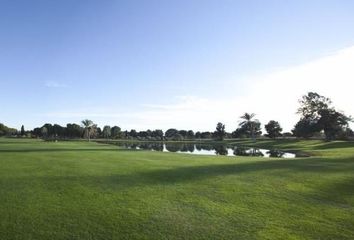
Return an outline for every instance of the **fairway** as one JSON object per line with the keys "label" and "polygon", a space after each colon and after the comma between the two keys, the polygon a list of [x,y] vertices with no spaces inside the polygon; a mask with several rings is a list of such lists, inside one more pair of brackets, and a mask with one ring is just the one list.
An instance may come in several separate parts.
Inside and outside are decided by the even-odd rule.
{"label": "fairway", "polygon": [[279,149],[298,150],[310,153],[313,157],[292,159],[247,157],[206,156],[120,149],[116,146],[80,141],[56,142],[46,142],[38,140],[0,138],[0,240],[28,239],[57,239],[202,239],[354,239],[354,142],[290,141],[259,141],[255,144],[261,147],[274,146]]}

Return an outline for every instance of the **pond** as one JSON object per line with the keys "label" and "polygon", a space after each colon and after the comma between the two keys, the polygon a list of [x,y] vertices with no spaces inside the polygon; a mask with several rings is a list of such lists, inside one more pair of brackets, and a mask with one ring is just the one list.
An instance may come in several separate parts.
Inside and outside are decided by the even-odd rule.
{"label": "pond", "polygon": [[109,144],[113,144],[126,149],[143,150],[180,153],[200,155],[213,155],[236,156],[247,156],[264,157],[287,158],[293,158],[297,157],[295,153],[284,152],[279,150],[271,150],[267,149],[255,148],[240,146],[235,146],[222,144],[192,143],[173,143],[151,142],[104,142]]}

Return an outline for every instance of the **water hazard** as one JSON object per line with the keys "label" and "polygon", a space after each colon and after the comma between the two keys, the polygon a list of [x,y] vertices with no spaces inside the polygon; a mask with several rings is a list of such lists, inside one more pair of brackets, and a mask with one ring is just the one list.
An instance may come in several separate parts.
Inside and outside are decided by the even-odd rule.
{"label": "water hazard", "polygon": [[182,153],[186,154],[207,155],[241,156],[267,157],[284,158],[294,158],[298,156],[294,153],[291,153],[273,149],[269,149],[255,148],[240,146],[235,146],[220,144],[209,144],[203,143],[199,144],[193,143],[173,143],[151,142],[107,142],[107,143],[116,145],[123,148],[137,150],[145,150],[167,152]]}

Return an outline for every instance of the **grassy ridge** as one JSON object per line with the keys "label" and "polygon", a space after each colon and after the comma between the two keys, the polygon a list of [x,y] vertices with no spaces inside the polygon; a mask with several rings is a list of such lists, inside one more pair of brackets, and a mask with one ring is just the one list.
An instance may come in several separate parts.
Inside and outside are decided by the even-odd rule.
{"label": "grassy ridge", "polygon": [[[256,146],[308,151],[315,156],[310,158],[286,159],[273,159],[245,157],[205,156],[182,154],[123,150],[114,146],[84,142],[60,142],[56,143],[17,139],[0,139],[0,239],[203,239],[354,239],[354,143],[343,142],[325,143],[318,141],[258,141]],[[252,145],[252,142],[243,141],[243,144]]]}

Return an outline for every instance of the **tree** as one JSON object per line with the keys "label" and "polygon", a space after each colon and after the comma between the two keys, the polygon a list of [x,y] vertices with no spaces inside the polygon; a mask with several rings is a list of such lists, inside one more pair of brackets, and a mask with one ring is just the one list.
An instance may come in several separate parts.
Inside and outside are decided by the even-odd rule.
{"label": "tree", "polygon": [[103,137],[107,139],[111,136],[111,127],[107,125],[105,127],[104,125],[103,132]]}
{"label": "tree", "polygon": [[183,138],[184,139],[188,138],[187,137],[187,133],[189,133],[185,130],[179,130],[178,132]]}
{"label": "tree", "polygon": [[207,131],[206,132],[202,132],[200,135],[200,138],[203,139],[211,139],[212,137],[212,133]]}
{"label": "tree", "polygon": [[88,141],[90,141],[90,137],[94,128],[94,124],[93,121],[86,119],[85,120],[81,120],[83,121],[81,122],[84,127],[85,131],[84,131],[86,138],[87,136]]}
{"label": "tree", "polygon": [[195,138],[197,139],[201,139],[201,133],[202,132],[198,131],[195,133]]}
{"label": "tree", "polygon": [[164,134],[162,130],[157,129],[157,130],[152,131],[151,136],[156,140],[163,140],[163,138]]}
{"label": "tree", "polygon": [[344,140],[349,140],[347,139],[352,138],[354,137],[354,133],[353,130],[348,127],[346,128],[345,128],[339,133],[338,134],[338,138]]}
{"label": "tree", "polygon": [[147,139],[149,135],[147,131],[139,131],[138,134],[137,133],[139,139],[143,140]]}
{"label": "tree", "polygon": [[178,130],[176,129],[169,129],[165,132],[165,136],[167,139],[171,139],[173,138],[178,134],[179,134]]}
{"label": "tree", "polygon": [[343,113],[338,111],[332,106],[331,107],[332,102],[329,98],[322,96],[314,92],[310,92],[304,95],[300,101],[300,106],[297,113],[301,115],[299,122],[295,126],[293,131],[295,136],[306,137],[312,136],[316,133],[322,131],[324,132],[326,140],[330,141],[337,138],[348,127],[349,123],[352,119],[351,117],[347,116]]}
{"label": "tree", "polygon": [[129,137],[132,138],[137,138],[138,136],[138,134],[136,130],[135,129],[131,129],[128,134]]}
{"label": "tree", "polygon": [[217,123],[216,127],[216,131],[214,133],[216,139],[222,141],[224,138],[226,133],[225,130],[225,125],[220,122],[218,123]]}
{"label": "tree", "polygon": [[46,128],[47,128],[48,131],[47,134],[48,137],[53,136],[53,126],[54,125],[47,123],[42,126]]}
{"label": "tree", "polygon": [[47,128],[43,126],[40,130],[41,132],[41,134],[43,138],[47,138],[48,133],[48,129]]}
{"label": "tree", "polygon": [[294,136],[299,137],[305,138],[309,138],[313,136],[318,132],[321,130],[318,125],[316,121],[309,118],[301,118],[296,124],[293,130],[292,131],[294,135]]}
{"label": "tree", "polygon": [[102,135],[102,129],[101,128],[97,126],[97,123],[95,126],[96,129],[95,130],[94,137],[97,138],[101,137]]}
{"label": "tree", "polygon": [[281,133],[283,129],[281,127],[279,123],[279,122],[272,120],[268,122],[269,123],[265,125],[265,128],[268,134],[266,135],[271,138],[275,138],[280,136],[282,135]]}
{"label": "tree", "polygon": [[184,130],[179,131],[176,129],[168,129],[165,133],[165,138],[168,140],[178,141],[182,141],[184,138],[185,137],[180,134],[185,132],[184,131]]}
{"label": "tree", "polygon": [[242,120],[239,125],[240,127],[245,129],[250,135],[253,140],[255,140],[256,134],[258,134],[260,131],[260,124],[259,120],[255,119],[254,120],[255,114],[253,113],[246,113],[240,117]]}
{"label": "tree", "polygon": [[65,129],[61,126],[57,124],[54,124],[53,127],[53,132],[55,137],[63,137],[65,134]]}
{"label": "tree", "polygon": [[13,128],[10,128],[1,123],[0,124],[0,136],[4,136],[8,135],[6,136],[15,135],[17,132],[17,130]]}
{"label": "tree", "polygon": [[121,128],[117,126],[115,126],[111,128],[111,136],[113,139],[118,138],[120,137],[121,133]]}
{"label": "tree", "polygon": [[[250,129],[251,129],[250,122],[239,127],[233,132],[231,134],[232,137],[235,138],[248,138],[252,137],[252,135]],[[253,123],[254,135],[255,136],[260,136],[262,133],[261,129],[261,125],[259,121]]]}
{"label": "tree", "polygon": [[21,136],[24,136],[25,134],[24,124],[23,126],[22,124],[21,129],[21,133],[20,131]]}
{"label": "tree", "polygon": [[322,96],[315,92],[308,92],[306,95],[302,96],[303,97],[299,100],[300,106],[298,109],[297,113],[301,115],[303,119],[304,118],[314,120],[318,119],[320,117],[319,112],[324,109],[328,109],[332,103],[332,102],[329,98]]}
{"label": "tree", "polygon": [[352,121],[351,117],[349,117],[340,112],[336,111],[333,109],[323,109],[319,111],[320,119],[318,120],[318,124],[321,129],[323,129],[326,137],[326,140],[329,141],[333,140],[343,132],[349,127],[349,121]]}
{"label": "tree", "polygon": [[66,137],[73,138],[81,138],[84,132],[84,129],[79,125],[74,123],[72,124],[67,124],[66,129]]}
{"label": "tree", "polygon": [[6,135],[7,131],[7,128],[4,124],[0,123],[0,136],[2,136]]}
{"label": "tree", "polygon": [[232,138],[246,138],[247,136],[247,131],[246,127],[238,127],[236,130],[231,133]]}
{"label": "tree", "polygon": [[187,138],[190,139],[194,139],[195,137],[194,131],[192,130],[188,130],[187,134]]}

